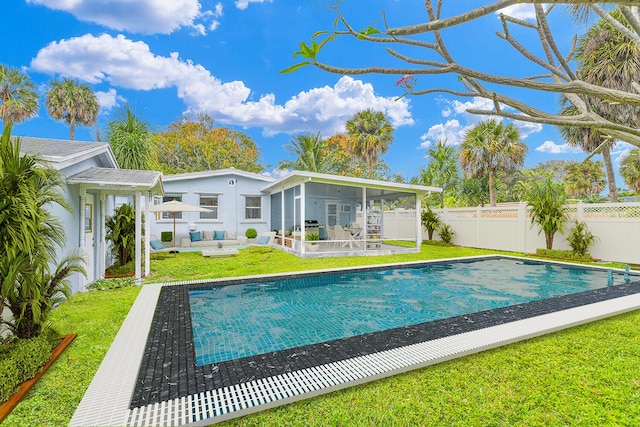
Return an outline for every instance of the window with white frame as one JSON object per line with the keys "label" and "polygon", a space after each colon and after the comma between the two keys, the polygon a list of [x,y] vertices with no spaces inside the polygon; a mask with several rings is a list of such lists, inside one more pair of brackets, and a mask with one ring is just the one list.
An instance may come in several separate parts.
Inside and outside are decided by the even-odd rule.
{"label": "window with white frame", "polygon": [[200,207],[204,208],[209,209],[209,212],[200,212],[200,219],[218,219],[218,213],[219,199],[218,195],[214,195],[200,194]]}
{"label": "window with white frame", "polygon": [[[162,203],[168,202],[174,200],[182,203],[182,194],[178,193],[166,193],[162,198]],[[174,212],[162,212],[162,219],[174,219]],[[175,212],[175,219],[182,219],[182,212]]]}
{"label": "window with white frame", "polygon": [[245,196],[245,219],[261,219],[262,217],[261,213],[262,209],[262,196]]}

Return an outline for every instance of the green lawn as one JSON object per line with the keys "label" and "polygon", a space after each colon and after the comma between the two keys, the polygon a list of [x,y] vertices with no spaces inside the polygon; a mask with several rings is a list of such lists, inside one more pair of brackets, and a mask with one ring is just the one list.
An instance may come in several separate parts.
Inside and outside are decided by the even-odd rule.
{"label": "green lawn", "polygon": [[[638,331],[640,312],[634,312],[404,374],[234,420],[222,425],[263,426],[304,425],[410,425],[475,426],[620,425],[640,425],[640,335]],[[78,338],[1,426],[66,426],[140,289],[128,288],[114,290],[77,294],[54,311],[52,323],[62,333],[78,333]],[[421,253],[400,256],[303,259],[275,250],[256,248],[244,250],[236,257],[217,259],[204,258],[198,253],[186,253],[151,261],[154,273],[148,281],[185,280],[407,261],[476,255],[496,252],[468,248],[424,246]]]}

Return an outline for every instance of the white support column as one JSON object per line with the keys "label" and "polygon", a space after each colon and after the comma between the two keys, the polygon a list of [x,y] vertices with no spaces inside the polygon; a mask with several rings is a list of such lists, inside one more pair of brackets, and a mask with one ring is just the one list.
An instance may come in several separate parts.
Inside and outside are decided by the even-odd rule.
{"label": "white support column", "polygon": [[79,242],[80,254],[84,257],[85,243],[85,216],[86,194],[86,189],[82,187],[80,189],[80,206],[79,210],[80,214],[78,219],[79,221]]}
{"label": "white support column", "polygon": [[138,282],[141,278],[141,252],[142,228],[141,224],[142,220],[141,201],[142,201],[141,193],[138,189],[135,193],[134,201],[135,209],[135,274],[135,278]]}
{"label": "white support column", "polygon": [[415,196],[416,198],[416,210],[415,208],[416,216],[416,248],[420,249],[422,244],[422,223],[421,219],[422,205],[422,198],[419,197],[417,192]]}
{"label": "white support column", "polygon": [[[85,247],[86,242],[85,229],[85,220],[86,212],[85,214],[86,196],[86,188],[80,186],[80,202],[78,219],[79,233],[79,246],[78,253],[82,258],[86,267],[88,258]],[[86,290],[87,279],[83,274],[78,275],[79,285],[79,290],[84,291]]]}
{"label": "white support column", "polygon": [[281,235],[281,244],[284,248],[285,244],[285,192],[284,188],[281,192],[281,228],[280,230],[282,234]]}
{"label": "white support column", "polygon": [[300,187],[301,187],[300,200],[300,212],[301,222],[300,226],[301,230],[300,240],[301,250],[300,252],[302,256],[306,253],[305,240],[306,233],[305,226],[306,209],[305,208],[306,203],[305,199],[306,187],[306,182],[303,182]]}
{"label": "white support column", "polygon": [[144,276],[148,276],[150,272],[150,245],[148,244],[150,240],[150,207],[152,200],[153,195],[150,190],[146,195],[145,200],[145,230],[144,234],[145,236],[144,255],[145,263]]}
{"label": "white support column", "polygon": [[98,278],[104,278],[104,273],[106,269],[106,237],[105,239],[106,232],[106,228],[105,224],[106,218],[106,198],[105,193],[101,191],[99,194],[100,202],[100,222],[99,253],[99,267]]}
{"label": "white support column", "polygon": [[367,249],[368,228],[367,203],[366,187],[362,187],[362,193],[363,197],[362,202],[363,226],[363,251]]}

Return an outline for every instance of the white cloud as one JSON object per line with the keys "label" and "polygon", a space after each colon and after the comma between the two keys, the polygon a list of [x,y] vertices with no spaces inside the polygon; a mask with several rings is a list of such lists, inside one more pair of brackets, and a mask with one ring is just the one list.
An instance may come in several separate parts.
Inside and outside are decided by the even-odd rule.
{"label": "white cloud", "polygon": [[536,133],[541,132],[543,128],[543,125],[538,123],[525,122],[521,121],[514,121],[513,123],[514,127],[518,130],[522,139],[526,139],[530,135]]}
{"label": "white cloud", "polygon": [[[458,145],[463,141],[466,131],[482,121],[493,119],[503,121],[502,117],[487,115],[470,114],[467,110],[477,110],[492,111],[494,107],[493,101],[489,99],[474,96],[471,100],[464,102],[457,100],[451,100],[441,97],[436,99],[436,102],[443,105],[441,112],[442,117],[448,120],[444,123],[439,123],[430,127],[428,131],[422,135],[419,148],[429,148],[437,139],[447,140],[448,144],[453,145]],[[542,131],[543,127],[539,124],[519,121],[513,121],[513,125],[517,128],[520,133],[520,137],[525,140],[529,135]],[[505,110],[514,110],[509,107],[501,104],[501,109]]]}
{"label": "white cloud", "polygon": [[555,154],[570,153],[579,153],[583,151],[579,147],[575,147],[570,145],[566,143],[562,144],[556,144],[555,142],[547,140],[541,145],[535,148],[535,151],[539,152]]}
{"label": "white cloud", "polygon": [[298,93],[283,104],[277,104],[274,93],[261,94],[257,101],[248,101],[252,91],[241,81],[222,82],[203,67],[190,61],[180,59],[177,52],[167,57],[154,54],[146,43],[132,41],[121,35],[114,37],[105,34],[100,36],[88,35],[52,43],[38,52],[31,64],[32,70],[74,78],[94,84],[106,82],[116,87],[137,90],[148,90],[175,87],[179,98],[183,100],[189,113],[205,112],[211,115],[218,123],[240,125],[247,127],[262,127],[267,135],[304,131],[321,132],[325,136],[344,130],[344,123],[358,111],[369,108],[385,112],[395,127],[414,124],[409,109],[409,101],[405,99],[394,101],[393,97],[385,98],[376,95],[373,86],[346,76],[340,78],[334,86],[325,86]]}
{"label": "white cloud", "polygon": [[159,33],[168,34],[183,27],[192,28],[195,34],[203,34],[204,24],[195,21],[206,19],[209,14],[201,11],[201,5],[199,0],[113,0],[106,1],[84,0],[27,0],[27,2],[44,6],[51,9],[65,11],[73,15],[79,20],[91,22],[120,31],[149,34]]}
{"label": "white cloud", "polygon": [[439,140],[446,141],[448,145],[459,145],[463,140],[467,130],[472,127],[471,125],[463,126],[457,119],[447,120],[447,123],[442,123],[432,126],[426,133],[421,136],[421,141],[420,148],[425,149],[429,148],[435,141]]}
{"label": "white cloud", "polygon": [[613,163],[618,167],[619,167],[621,163],[631,152],[636,147],[628,143],[620,141],[617,142],[612,151],[611,155],[613,159]]}
{"label": "white cloud", "polygon": [[495,13],[501,13],[518,19],[527,20],[531,20],[535,19],[535,13],[534,6],[530,4],[521,4],[517,5],[508,6]]}
{"label": "white cloud", "polygon": [[272,3],[272,0],[235,0],[235,5],[238,9],[243,10],[247,9],[248,5],[251,3],[262,3],[267,2]]}
{"label": "white cloud", "polygon": [[100,112],[104,113],[119,105],[119,103],[125,101],[124,98],[118,95],[115,89],[112,88],[105,92],[103,91],[96,91],[95,94],[98,100],[100,107]]}

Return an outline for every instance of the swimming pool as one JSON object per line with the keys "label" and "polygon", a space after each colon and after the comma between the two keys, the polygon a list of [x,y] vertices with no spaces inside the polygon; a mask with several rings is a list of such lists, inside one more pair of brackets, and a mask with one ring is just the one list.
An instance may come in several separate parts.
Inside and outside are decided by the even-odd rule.
{"label": "swimming pool", "polygon": [[206,365],[397,328],[586,291],[629,282],[630,278],[621,272],[507,258],[494,258],[352,272],[344,272],[193,289],[188,292],[197,365]]}
{"label": "swimming pool", "polygon": [[[640,276],[636,273],[630,274],[628,284],[623,271],[612,270],[613,286],[609,286],[608,269],[566,266],[577,269],[575,277],[581,276],[584,269],[600,272],[596,285],[605,287],[581,291],[576,286],[574,293],[440,319],[368,333],[361,329],[352,336],[203,365],[197,364],[190,299],[190,292],[215,287],[234,289],[237,294],[244,285],[260,282],[286,283],[297,278],[320,280],[325,276],[359,273],[368,274],[390,269],[401,269],[385,276],[392,279],[398,271],[420,269],[431,265],[434,274],[443,274],[446,278],[452,261],[466,263],[483,259],[490,260],[512,259],[522,262],[522,258],[489,255],[462,259],[429,261],[322,271],[269,275],[145,286],[136,302],[137,307],[126,336],[137,335],[133,341],[125,341],[115,355],[119,358],[134,352],[137,358],[131,363],[114,362],[108,366],[126,369],[136,366],[136,378],[125,376],[133,388],[128,405],[132,419],[161,419],[167,413],[190,420],[218,419],[284,403],[441,362],[617,314],[640,308]],[[518,293],[528,293],[527,275],[523,273],[512,280],[524,280]],[[493,281],[492,286],[501,287],[511,280],[503,278]],[[104,381],[113,381],[114,374],[104,374]],[[148,316],[148,323],[139,320],[139,316]],[[543,263],[551,268],[562,263]],[[602,273],[607,277],[606,284],[602,283]]]}

